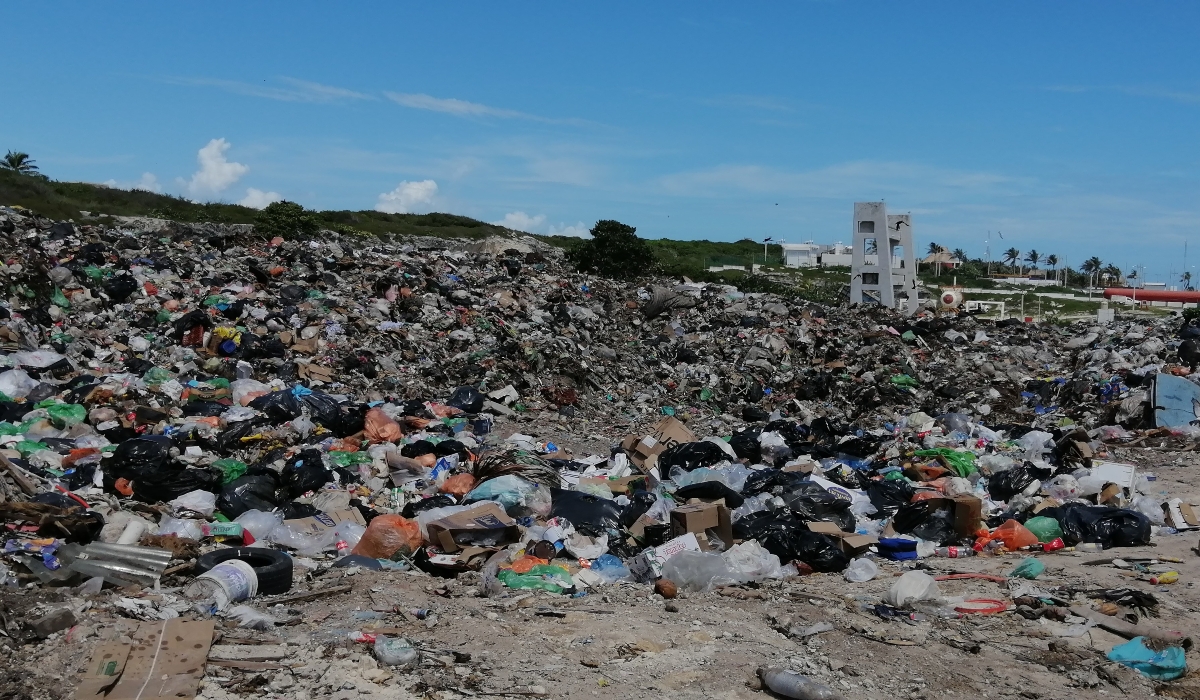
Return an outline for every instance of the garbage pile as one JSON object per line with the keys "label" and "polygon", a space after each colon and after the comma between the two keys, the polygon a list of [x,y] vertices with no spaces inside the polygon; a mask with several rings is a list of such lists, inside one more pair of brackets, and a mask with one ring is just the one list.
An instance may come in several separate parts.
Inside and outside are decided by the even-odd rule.
{"label": "garbage pile", "polygon": [[[250,626],[274,624],[246,603],[289,593],[305,572],[351,566],[479,577],[487,597],[528,589],[577,597],[615,585],[652,585],[665,599],[767,580],[833,573],[849,588],[919,559],[1020,554],[1014,578],[1036,579],[1043,554],[1139,546],[1200,526],[1190,505],[1158,489],[1152,473],[1108,457],[1109,446],[1153,438],[1187,444],[1200,435],[1188,399],[1200,389],[1187,356],[1191,327],[1167,319],[1108,328],[1062,328],[930,312],[908,319],[874,307],[829,308],[721,285],[659,279],[638,287],[573,273],[557,251],[528,238],[463,244],[427,239],[396,243],[328,235],[318,240],[262,240],[239,228],[169,224],[158,230],[115,230],[48,221],[21,209],[0,209],[5,301],[0,306],[0,513],[7,524],[3,578],[10,585],[178,588],[190,615],[232,617]],[[1017,609],[1015,602],[946,599],[934,578],[913,569],[868,606],[883,617],[906,610],[947,617]],[[410,646],[374,639],[380,658],[413,659]],[[1159,583],[1173,572],[1142,568]]]}

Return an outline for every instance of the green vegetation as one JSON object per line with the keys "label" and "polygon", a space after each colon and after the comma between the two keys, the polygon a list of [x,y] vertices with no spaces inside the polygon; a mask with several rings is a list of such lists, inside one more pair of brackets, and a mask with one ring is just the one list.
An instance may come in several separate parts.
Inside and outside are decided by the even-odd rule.
{"label": "green vegetation", "polygon": [[306,210],[301,205],[284,200],[269,204],[259,213],[254,222],[256,232],[268,238],[297,236],[304,238],[315,236],[320,231],[320,225],[314,215]]}
{"label": "green vegetation", "polygon": [[592,238],[582,241],[568,251],[568,259],[581,271],[589,271],[613,278],[624,278],[640,276],[653,271],[656,267],[655,258],[645,240],[636,236],[636,229],[614,220],[600,220],[590,231]]}
{"label": "green vegetation", "polygon": [[0,169],[5,169],[20,173],[32,173],[38,171],[38,166],[35,165],[35,161],[30,158],[29,154],[22,152],[9,150],[4,158],[0,163]]}

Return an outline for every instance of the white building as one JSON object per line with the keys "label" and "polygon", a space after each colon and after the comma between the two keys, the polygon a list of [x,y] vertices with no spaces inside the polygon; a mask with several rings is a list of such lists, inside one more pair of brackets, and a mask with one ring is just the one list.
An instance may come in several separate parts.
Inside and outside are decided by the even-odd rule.
{"label": "white building", "polygon": [[[827,267],[851,267],[853,255],[853,247],[839,242],[831,245],[817,244],[811,241],[803,243],[782,243],[781,247],[784,253],[784,263],[786,267],[801,268],[822,266]],[[873,265],[877,264],[878,254],[870,253],[865,256],[868,264]],[[902,267],[900,257],[895,257],[892,262],[892,267],[897,268]]]}

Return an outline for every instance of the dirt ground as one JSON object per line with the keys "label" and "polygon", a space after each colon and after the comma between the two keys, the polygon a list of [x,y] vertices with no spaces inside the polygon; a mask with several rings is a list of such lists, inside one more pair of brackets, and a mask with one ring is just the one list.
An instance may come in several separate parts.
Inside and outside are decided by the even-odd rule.
{"label": "dirt ground", "polygon": [[[818,574],[756,586],[731,588],[665,601],[646,584],[618,584],[578,598],[542,593],[512,592],[505,598],[480,598],[478,573],[442,580],[421,573],[330,569],[319,574],[298,567],[292,595],[351,584],[352,590],[285,606],[261,596],[253,606],[285,622],[270,631],[254,631],[220,620],[217,644],[276,645],[277,660],[251,663],[249,670],[209,664],[199,697],[209,700],[233,698],[382,698],[536,697],[557,698],[766,698],[755,677],[756,668],[773,664],[805,673],[849,698],[1138,698],[1154,696],[1200,698],[1200,673],[1161,687],[1104,658],[1122,638],[1095,627],[1071,637],[1072,621],[1030,620],[1013,613],[918,620],[879,617],[863,604],[877,603],[905,567],[880,560],[881,576],[866,583],[847,583],[840,574]],[[0,700],[70,698],[78,676],[98,641],[128,638],[138,619],[154,619],[170,608],[192,617],[177,589],[186,579],[167,579],[161,592],[106,591],[91,597],[35,588],[6,590],[2,595],[4,635]],[[1200,533],[1156,536],[1154,546],[1106,551],[1103,555],[1060,552],[1040,556],[1048,569],[1034,582],[1044,589],[1063,585],[1087,590],[1130,587],[1155,594],[1160,614],[1142,621],[1195,636],[1200,630],[1200,558],[1195,550]],[[1194,452],[1175,453],[1139,448],[1115,451],[1112,457],[1155,474],[1165,490],[1190,502],[1200,501],[1200,472]],[[351,631],[380,631],[408,638],[423,651],[421,667],[408,673],[391,670],[376,663],[370,644],[350,641]],[[1088,561],[1111,556],[1180,558],[1178,583],[1158,586],[1129,578],[1112,566],[1085,566]],[[80,623],[41,642],[22,638],[15,622],[62,602],[81,608]],[[926,558],[916,565],[932,574],[971,572],[1005,575],[1020,557]],[[986,580],[949,580],[940,583],[944,595],[1009,599],[1006,585]],[[805,629],[826,622],[833,628],[805,636]]]}

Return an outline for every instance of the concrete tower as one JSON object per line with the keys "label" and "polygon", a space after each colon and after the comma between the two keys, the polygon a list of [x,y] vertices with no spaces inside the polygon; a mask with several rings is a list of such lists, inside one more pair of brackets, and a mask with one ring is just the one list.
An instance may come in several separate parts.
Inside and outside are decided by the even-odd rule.
{"label": "concrete tower", "polygon": [[853,244],[850,299],[852,303],[874,302],[890,308],[899,308],[909,314],[914,313],[918,306],[916,272],[911,220],[909,215],[887,215],[884,202],[855,202],[852,223]]}

